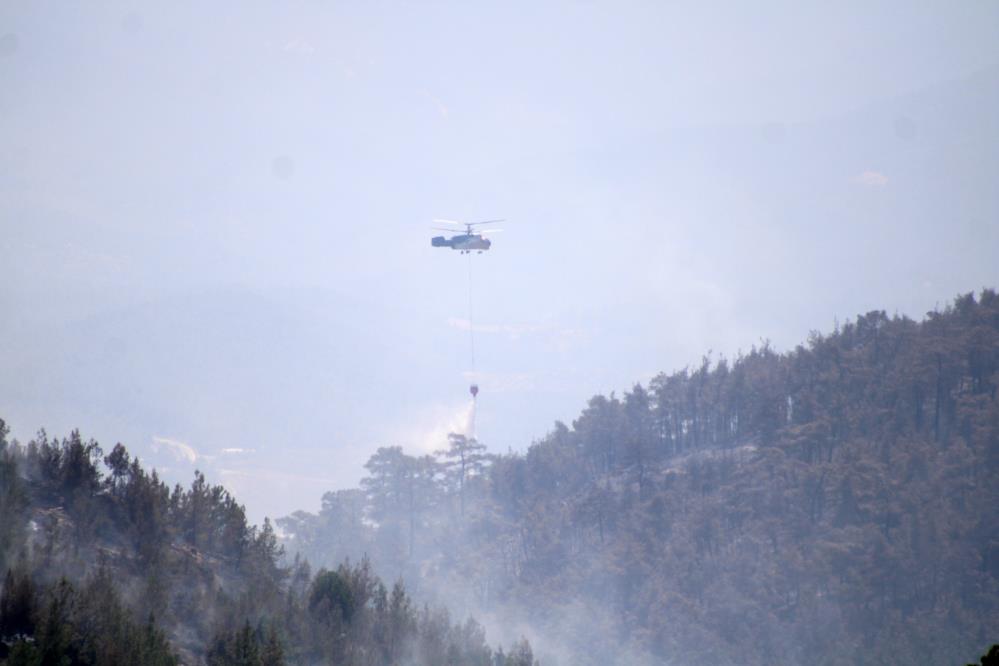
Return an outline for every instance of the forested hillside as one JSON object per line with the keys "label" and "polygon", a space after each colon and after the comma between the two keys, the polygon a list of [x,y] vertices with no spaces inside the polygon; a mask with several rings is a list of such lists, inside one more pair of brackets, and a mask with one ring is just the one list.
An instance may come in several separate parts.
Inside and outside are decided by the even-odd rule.
{"label": "forested hillside", "polygon": [[[296,558],[288,559],[272,526],[251,527],[236,499],[198,474],[189,488],[169,487],[118,444],[109,451],[75,433],[59,442],[42,433],[26,445],[8,441],[5,425],[0,430],[0,663],[54,663],[403,664],[543,664],[958,664],[972,661],[999,637],[999,302],[988,290],[964,296],[920,322],[873,311],[784,354],[763,346],[733,360],[705,358],[698,366],[656,378],[623,394],[594,397],[571,426],[560,424],[524,452],[491,455],[476,441],[455,433],[437,455],[413,457],[397,447],[381,448],[370,458],[362,488],[328,493],[318,514],[300,512],[278,521]],[[493,643],[514,644],[507,652],[490,649],[485,630]],[[453,621],[472,613],[484,623]]]}
{"label": "forested hillside", "polygon": [[489,626],[527,632],[544,663],[577,664],[957,664],[972,660],[999,637],[999,299],[994,290],[960,296],[946,310],[931,312],[920,322],[879,311],[866,314],[783,354],[765,344],[731,360],[705,358],[695,367],[663,375],[620,396],[595,396],[571,426],[560,424],[521,454],[487,455],[480,444],[457,434],[438,456],[411,457],[395,446],[372,455],[362,489],[328,492],[318,515],[300,512],[279,521],[291,547],[318,564],[370,555],[376,571],[403,576],[419,598],[445,599],[454,609],[475,610]]}
{"label": "forested hillside", "polygon": [[414,604],[400,581],[388,588],[372,571],[367,561],[342,562],[313,574],[305,561],[283,564],[280,547],[269,522],[258,528],[247,524],[243,507],[220,486],[212,486],[198,473],[189,489],[169,488],[119,444],[106,455],[95,441],[84,441],[77,432],[59,442],[43,433],[25,446],[7,441],[7,427],[0,419],[0,570],[6,572],[0,590],[0,663],[23,665],[76,664],[255,666],[288,664],[510,666],[535,666],[529,643],[518,640],[508,653],[488,647],[482,627],[473,620],[455,623],[445,609]]}

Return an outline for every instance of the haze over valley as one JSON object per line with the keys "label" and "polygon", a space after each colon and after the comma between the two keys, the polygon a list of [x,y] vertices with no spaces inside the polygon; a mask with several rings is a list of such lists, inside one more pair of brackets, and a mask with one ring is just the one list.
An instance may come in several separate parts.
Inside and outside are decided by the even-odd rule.
{"label": "haze over valley", "polygon": [[[999,526],[994,493],[999,341],[999,4],[847,3],[825,8],[786,4],[609,3],[569,0],[548,4],[263,4],[3,3],[0,18],[0,577],[0,664],[67,657],[72,663],[479,664],[493,666],[740,663],[968,663],[999,641]],[[466,228],[492,243],[462,255],[445,220],[503,222]]]}

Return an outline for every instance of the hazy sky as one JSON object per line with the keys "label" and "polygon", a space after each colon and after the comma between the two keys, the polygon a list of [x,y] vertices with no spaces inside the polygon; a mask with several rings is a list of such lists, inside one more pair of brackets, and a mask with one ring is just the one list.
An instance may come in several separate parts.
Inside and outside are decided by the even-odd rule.
{"label": "hazy sky", "polygon": [[43,426],[58,436],[75,427],[109,447],[118,439],[173,480],[188,481],[195,466],[235,491],[254,519],[317,507],[322,491],[355,484],[375,447],[399,443],[412,451],[432,450],[465,417],[468,381],[468,258],[430,246],[432,218],[508,218],[489,253],[472,257],[479,397],[478,435],[492,450],[523,449],[559,419],[570,421],[594,393],[625,390],[638,381],[697,362],[707,351],[732,355],[768,338],[781,351],[860,312],[881,308],[917,317],[959,293],[999,284],[999,3],[629,3],[83,3],[3,1],[0,16],[0,414],[23,441]]}

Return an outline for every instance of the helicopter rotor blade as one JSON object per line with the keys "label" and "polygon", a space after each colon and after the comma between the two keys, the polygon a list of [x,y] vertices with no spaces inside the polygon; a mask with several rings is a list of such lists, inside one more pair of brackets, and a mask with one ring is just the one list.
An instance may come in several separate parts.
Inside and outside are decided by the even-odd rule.
{"label": "helicopter rotor blade", "polygon": [[435,218],[432,222],[439,223],[451,224],[455,225],[464,226],[467,224],[462,222],[447,219],[443,219]]}
{"label": "helicopter rotor blade", "polygon": [[473,226],[485,224],[496,223],[505,221],[505,219],[496,219],[492,220],[488,220],[470,223],[466,223],[466,226]]}
{"label": "helicopter rotor blade", "polygon": [[436,227],[431,227],[431,229],[444,231],[452,233],[459,233],[462,231],[457,229],[452,228]]}

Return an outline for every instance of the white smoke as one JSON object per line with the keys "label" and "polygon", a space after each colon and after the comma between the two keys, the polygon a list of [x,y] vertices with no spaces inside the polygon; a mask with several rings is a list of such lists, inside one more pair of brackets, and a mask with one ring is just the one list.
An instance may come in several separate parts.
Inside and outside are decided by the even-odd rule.
{"label": "white smoke", "polygon": [[474,435],[474,401],[470,399],[461,403],[440,404],[423,409],[419,415],[406,423],[391,430],[385,438],[388,445],[400,445],[409,455],[422,455],[429,454],[447,447],[448,440],[447,436],[451,433],[459,433],[470,437]]}
{"label": "white smoke", "polygon": [[199,455],[193,447],[186,443],[181,441],[159,436],[152,436],[152,447],[153,453],[158,453],[161,448],[166,449],[175,459],[193,464],[197,461]]}

